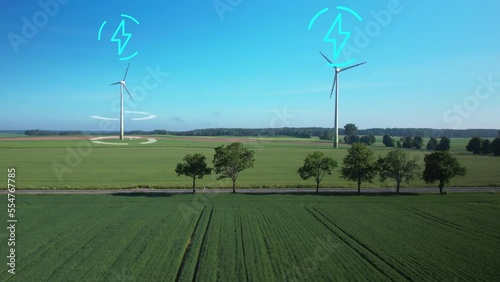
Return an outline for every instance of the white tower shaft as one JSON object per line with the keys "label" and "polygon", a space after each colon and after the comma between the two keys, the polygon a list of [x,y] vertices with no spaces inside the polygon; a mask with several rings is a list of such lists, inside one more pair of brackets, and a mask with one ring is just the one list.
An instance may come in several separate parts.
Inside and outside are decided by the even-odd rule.
{"label": "white tower shaft", "polygon": [[124,138],[124,128],[123,111],[123,85],[120,85],[120,137],[119,135],[120,140],[123,140]]}
{"label": "white tower shaft", "polygon": [[[336,81],[335,100],[335,115],[334,119],[335,125],[335,138],[333,146],[334,148],[338,148],[339,146],[338,127],[338,90],[339,80],[337,76]],[[336,75],[338,75],[337,73]]]}

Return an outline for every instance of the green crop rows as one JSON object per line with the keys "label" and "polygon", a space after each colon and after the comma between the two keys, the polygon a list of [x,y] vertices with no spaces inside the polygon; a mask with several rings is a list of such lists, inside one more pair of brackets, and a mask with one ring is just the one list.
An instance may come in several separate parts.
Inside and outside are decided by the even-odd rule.
{"label": "green crop rows", "polygon": [[[500,234],[500,194],[406,195],[402,196],[384,195],[283,195],[201,194],[193,195],[154,195],[150,194],[17,196],[16,263],[16,275],[7,274],[6,259],[6,228],[0,228],[1,259],[0,280],[7,281],[274,281],[498,281],[500,277]],[[6,203],[6,195],[1,195],[0,202]],[[3,210],[1,218],[7,218]]]}

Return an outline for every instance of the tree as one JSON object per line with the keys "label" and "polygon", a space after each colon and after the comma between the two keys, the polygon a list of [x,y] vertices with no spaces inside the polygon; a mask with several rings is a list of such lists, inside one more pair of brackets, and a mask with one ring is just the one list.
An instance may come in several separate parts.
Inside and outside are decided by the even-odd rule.
{"label": "tree", "polygon": [[314,177],[316,182],[316,193],[319,193],[319,185],[325,174],[331,175],[331,172],[333,168],[337,167],[337,162],[330,157],[324,155],[324,153],[317,151],[308,154],[304,161],[304,165],[297,170],[301,178],[305,180],[309,179],[310,177]]}
{"label": "tree", "polygon": [[481,154],[482,150],[482,146],[483,140],[479,137],[474,137],[472,138],[471,138],[467,146],[466,145],[466,149],[468,152],[472,152],[474,154]]}
{"label": "tree", "polygon": [[383,136],[383,144],[387,147],[395,147],[395,140],[387,134]]}
{"label": "tree", "polygon": [[437,151],[449,151],[450,149],[450,138],[449,138],[445,136],[443,137],[441,137],[440,141],[436,148]]}
{"label": "tree", "polygon": [[206,175],[210,175],[213,169],[208,167],[206,161],[206,157],[201,154],[197,153],[193,155],[187,154],[183,159],[183,163],[177,163],[177,168],[176,166],[175,171],[178,176],[184,175],[193,178],[193,193],[197,192],[196,191],[196,178],[201,179]]}
{"label": "tree", "polygon": [[426,149],[429,150],[433,151],[436,150],[437,146],[438,146],[438,142],[437,138],[433,137],[431,137],[427,144]]}
{"label": "tree", "polygon": [[390,151],[384,158],[379,158],[377,162],[379,166],[379,172],[382,183],[388,178],[392,178],[396,180],[397,186],[397,193],[399,193],[400,187],[401,182],[406,181],[404,182],[408,183],[415,177],[416,171],[420,168],[416,161],[417,160],[409,160],[408,156],[404,152],[400,150]]}
{"label": "tree", "polygon": [[372,144],[376,143],[376,136],[372,134],[370,135],[369,136],[371,140],[371,144]]}
{"label": "tree", "polygon": [[500,137],[496,137],[491,143],[490,148],[493,155],[498,156],[500,155]]}
{"label": "tree", "polygon": [[218,180],[226,178],[231,178],[232,182],[233,193],[236,193],[236,181],[240,173],[244,170],[253,167],[254,161],[255,151],[247,149],[241,142],[236,142],[226,146],[224,145],[215,148],[215,153],[213,162],[215,171],[215,173],[219,175],[217,178]]}
{"label": "tree", "polygon": [[333,138],[333,132],[329,130],[324,130],[319,136],[320,140],[330,140],[330,142]]}
{"label": "tree", "polygon": [[423,174],[423,179],[426,183],[430,183],[439,182],[439,188],[441,194],[445,185],[449,183],[449,180],[456,176],[464,176],[466,173],[466,168],[460,165],[456,158],[446,151],[438,151],[427,155],[424,157],[425,167]]}
{"label": "tree", "polygon": [[343,166],[341,170],[342,178],[347,179],[345,180],[356,182],[358,187],[358,193],[360,193],[360,189],[362,182],[372,182],[372,179],[376,176],[377,172],[377,163],[374,157],[374,152],[368,148],[366,144],[360,143],[355,143],[348,150],[348,154],[344,157],[343,162]]}
{"label": "tree", "polygon": [[396,143],[397,148],[402,148],[402,145],[400,140],[399,139]]}
{"label": "tree", "polygon": [[423,145],[423,138],[420,136],[415,136],[413,139],[412,146],[417,149],[421,149]]}
{"label": "tree", "polygon": [[410,136],[403,138],[402,139],[402,147],[405,148],[413,148],[413,141],[412,137],[408,137]]}
{"label": "tree", "polygon": [[371,145],[372,143],[372,138],[371,140],[370,136],[363,136],[359,138],[359,142],[363,143],[367,145]]}
{"label": "tree", "polygon": [[359,142],[360,142],[360,137],[357,135],[351,135],[349,136],[344,136],[344,141],[348,144],[353,144]]}
{"label": "tree", "polygon": [[358,129],[356,125],[352,123],[349,123],[344,126],[345,131],[345,135],[349,136],[354,135],[355,135]]}
{"label": "tree", "polygon": [[488,155],[491,154],[491,141],[487,139],[485,139],[482,143],[481,149],[481,153],[484,154]]}

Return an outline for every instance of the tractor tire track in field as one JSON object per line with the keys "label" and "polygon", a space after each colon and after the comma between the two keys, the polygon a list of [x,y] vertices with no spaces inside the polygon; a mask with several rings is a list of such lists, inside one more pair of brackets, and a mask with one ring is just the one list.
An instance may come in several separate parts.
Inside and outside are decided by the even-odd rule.
{"label": "tractor tire track in field", "polygon": [[[155,228],[153,229],[148,228],[149,231],[150,229],[149,236],[145,239],[144,233],[142,229],[139,229],[137,234],[136,235],[133,240],[135,244],[130,243],[127,247],[128,248],[137,245],[135,242],[138,240],[140,240],[144,242],[151,242],[151,239],[155,237],[161,227],[166,221],[167,220],[163,219],[157,224],[155,224]],[[129,264],[134,265],[138,264],[139,259],[146,250],[146,246],[145,246],[139,250],[142,250],[136,255],[135,260],[131,263]],[[126,268],[122,267],[122,272],[124,272],[118,275],[128,276],[129,274],[126,272],[131,270]],[[111,272],[107,271],[109,272],[106,278],[106,281],[110,281],[109,280],[112,276],[117,274],[116,272]],[[91,272],[88,271],[85,275],[86,275]],[[131,275],[130,275],[130,279],[133,276]],[[92,269],[92,267],[89,268]]]}
{"label": "tractor tire track in field", "polygon": [[[34,262],[36,262],[38,257],[42,256],[56,245],[61,242],[75,233],[80,230],[74,230],[71,232],[69,232],[69,234],[63,237],[60,236],[65,233],[63,231],[44,243],[40,245],[34,250],[29,253],[24,261],[28,261],[23,264],[23,266],[19,267],[19,268],[18,272],[27,267]],[[41,249],[45,249],[40,253],[39,254],[39,250],[41,251]],[[33,256],[38,253],[38,256]],[[50,245],[46,246],[47,244],[51,244]],[[52,241],[56,241],[52,243],[51,243]],[[6,272],[2,272],[2,274],[4,273]]]}
{"label": "tractor tire track in field", "polygon": [[242,247],[243,258],[244,264],[245,269],[246,281],[249,281],[248,266],[247,266],[245,250],[245,241],[243,237],[243,223],[241,215],[241,212],[239,217],[240,221],[240,232]]}
{"label": "tractor tire track in field", "polygon": [[428,213],[423,211],[411,208],[407,208],[416,215],[423,218],[434,222],[440,224],[450,227],[463,232],[473,232],[481,235],[487,237],[497,240],[500,240],[500,238],[490,234],[487,234],[483,232],[477,230],[473,230],[469,229],[464,226],[447,220]]}
{"label": "tractor tire track in field", "polygon": [[[32,250],[32,251],[22,258],[21,258],[24,263],[20,265],[18,271],[23,271],[23,269],[31,265],[32,263],[37,262],[39,257],[43,257],[45,253],[52,249],[57,245],[62,243],[68,238],[79,232],[85,228],[84,226],[76,225],[76,228],[74,228],[68,233],[66,229],[60,232],[48,240],[38,245],[37,248]],[[45,220],[42,224],[51,224],[50,220]],[[1,272],[4,273],[6,272]]]}
{"label": "tractor tire track in field", "polygon": [[[407,276],[406,274],[399,270],[392,264],[381,257],[373,251],[368,247],[341,228],[336,224],[324,215],[313,206],[312,208],[306,207],[306,210],[317,220],[328,229],[337,237],[353,250],[357,253],[366,261],[391,281],[398,281],[402,280],[413,281],[411,277]],[[387,273],[381,266],[381,264],[394,271],[391,273]],[[366,252],[374,257],[371,258],[367,256]],[[333,226],[326,224],[323,220],[325,220]],[[353,242],[351,242],[346,238],[344,236],[348,237]],[[397,277],[393,276],[398,273]],[[320,217],[324,219],[320,219]]]}
{"label": "tractor tire track in field", "polygon": [[[77,255],[78,255],[80,250],[81,250],[102,233],[103,232],[96,232],[95,235],[84,244],[80,247],[80,249],[76,251],[70,256],[58,267],[53,271],[49,278],[50,281],[54,281],[54,279],[52,278],[57,277],[58,273],[59,275],[59,270],[66,266],[66,262],[67,262],[72,259]],[[101,230],[105,228],[104,227],[99,229],[99,231],[103,231]]]}
{"label": "tractor tire track in field", "polygon": [[206,241],[207,235],[210,225],[212,218],[214,207],[212,206],[208,221],[208,222],[203,235],[202,240],[197,256],[196,260],[196,264],[194,272],[192,279],[194,282],[198,274],[198,272],[200,265],[200,259],[201,253],[203,249],[206,245]]}
{"label": "tractor tire track in field", "polygon": [[412,208],[408,208],[408,210],[409,210],[415,214],[426,219],[437,222],[450,227],[458,229],[462,229],[465,227],[463,226],[438,217],[423,211],[416,209]]}
{"label": "tractor tire track in field", "polygon": [[[158,224],[155,224],[155,228],[154,229],[150,229],[148,228],[150,231],[149,237],[147,239],[143,239],[143,241],[147,242],[151,242],[152,237],[153,238],[157,235],[159,230],[160,230],[162,225],[166,222],[166,219],[162,219]],[[141,249],[140,253],[138,253],[132,265],[136,265],[138,263],[139,259],[141,256],[146,250],[146,246],[145,246]],[[144,238],[144,237],[145,236],[141,237]],[[147,245],[147,244],[148,243],[144,244]]]}
{"label": "tractor tire track in field", "polygon": [[[210,208],[207,208],[208,204],[205,204],[202,210],[194,228],[191,234],[183,255],[182,260],[176,275],[175,281],[185,280],[185,277],[190,277],[194,281],[198,271],[202,249],[206,242],[206,237],[211,221],[213,213],[214,207],[210,204]],[[197,240],[201,240],[198,251],[196,252],[194,244],[195,244]],[[189,267],[194,260],[196,262],[194,268],[194,269]],[[208,216],[208,220],[206,220],[208,209],[210,210],[210,214]],[[206,221],[206,226],[204,226],[204,221]],[[194,274],[190,275],[191,271]],[[201,237],[201,239],[197,238]],[[202,234],[204,235],[197,235]]]}
{"label": "tractor tire track in field", "polygon": [[[65,241],[66,239],[71,237],[72,235],[77,233],[84,228],[83,226],[81,227],[73,230],[73,231],[62,237],[59,235],[64,234],[64,230],[57,235],[52,238],[41,245],[35,250],[29,253],[26,257],[27,262],[20,266],[18,271],[22,271],[25,268],[29,266],[33,263],[36,262],[38,257],[44,257],[42,256],[57,245]],[[46,248],[40,253],[38,253],[39,250],[43,249]],[[33,256],[34,254],[38,254],[38,256]],[[47,244],[51,244],[47,246],[46,247]],[[50,242],[55,241],[52,243]]]}
{"label": "tractor tire track in field", "polygon": [[186,264],[187,258],[187,254],[189,253],[191,246],[193,242],[193,238],[195,234],[201,220],[206,210],[206,205],[204,205],[204,206],[201,213],[191,234],[187,244],[182,258],[181,263],[177,272],[175,281],[179,281],[181,276],[181,274]]}
{"label": "tractor tire track in field", "polygon": [[[117,256],[117,258],[110,267],[111,269],[115,267],[119,266],[119,258],[126,257],[129,252],[130,249],[137,244],[137,242],[141,239],[142,235],[142,228],[137,228],[135,231],[135,235],[129,242],[122,250]],[[109,274],[105,277],[107,278],[110,274]]]}

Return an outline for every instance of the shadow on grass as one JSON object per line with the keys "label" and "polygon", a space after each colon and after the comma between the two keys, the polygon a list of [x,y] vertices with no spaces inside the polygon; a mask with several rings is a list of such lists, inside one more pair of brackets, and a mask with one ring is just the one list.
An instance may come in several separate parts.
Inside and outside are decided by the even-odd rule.
{"label": "shadow on grass", "polygon": [[159,191],[157,192],[119,192],[111,194],[113,196],[135,197],[149,197],[153,198],[158,197],[170,197],[180,195],[188,194],[192,195],[192,191],[186,192],[180,192],[176,193],[170,192]]}
{"label": "shadow on grass", "polygon": [[[361,192],[361,193],[346,191],[325,191],[317,193],[314,191],[296,191],[298,192],[290,191],[268,191],[262,190],[249,192],[247,191],[238,192],[238,189],[236,193],[226,192],[210,192],[206,194],[212,195],[216,194],[233,195],[267,196],[272,195],[283,195],[306,196],[316,196],[320,197],[339,196],[380,197],[391,197],[414,196],[422,195],[419,193],[401,192],[398,194],[394,192]],[[194,194],[190,191],[186,191],[181,192],[163,191],[145,191],[123,192],[118,192],[111,194],[112,196],[135,197],[170,197],[180,195],[191,195],[204,194],[200,192]]]}
{"label": "shadow on grass", "polygon": [[336,192],[332,191],[315,193],[317,192],[275,192],[269,191],[271,192],[260,192],[256,193],[248,192],[235,193],[237,194],[257,196],[276,195],[288,195],[303,196],[307,195],[312,196],[358,196],[363,197],[367,196],[372,197],[389,197],[410,196],[417,196],[422,195],[418,193],[402,192],[398,194],[394,192],[367,192],[363,193],[363,192],[359,193],[355,192]]}

